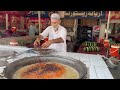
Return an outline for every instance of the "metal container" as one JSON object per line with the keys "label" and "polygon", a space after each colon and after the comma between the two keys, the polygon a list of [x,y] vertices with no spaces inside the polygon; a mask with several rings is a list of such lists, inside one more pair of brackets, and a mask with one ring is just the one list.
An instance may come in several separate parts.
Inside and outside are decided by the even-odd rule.
{"label": "metal container", "polygon": [[106,65],[107,63],[108,67],[113,68],[118,68],[116,67],[120,66],[120,61],[117,59],[113,57],[111,57],[107,60],[106,61]]}
{"label": "metal container", "polygon": [[12,77],[17,70],[27,65],[33,64],[41,62],[54,62],[64,64],[72,67],[76,70],[78,71],[79,75],[79,79],[85,78],[84,77],[87,73],[87,69],[85,64],[80,61],[77,60],[72,58],[60,56],[32,56],[34,57],[29,57],[21,59],[11,63],[10,64],[5,67],[7,68],[5,68],[3,73],[5,78],[12,79]]}

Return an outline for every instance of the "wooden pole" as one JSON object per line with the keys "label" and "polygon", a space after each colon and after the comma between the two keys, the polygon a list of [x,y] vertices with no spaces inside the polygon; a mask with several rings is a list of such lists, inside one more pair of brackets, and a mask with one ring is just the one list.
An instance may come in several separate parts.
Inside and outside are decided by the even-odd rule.
{"label": "wooden pole", "polygon": [[39,35],[41,32],[41,14],[39,10],[38,12],[38,16],[39,28]]}
{"label": "wooden pole", "polygon": [[111,11],[109,11],[108,16],[107,26],[106,33],[106,39],[108,39],[108,33],[109,27],[110,17]]}
{"label": "wooden pole", "polygon": [[8,30],[8,14],[6,12],[6,30]]}

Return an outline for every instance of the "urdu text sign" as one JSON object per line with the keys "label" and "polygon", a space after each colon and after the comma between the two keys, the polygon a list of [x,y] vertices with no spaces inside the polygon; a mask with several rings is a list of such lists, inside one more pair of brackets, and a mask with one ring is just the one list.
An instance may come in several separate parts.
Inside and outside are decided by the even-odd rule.
{"label": "urdu text sign", "polygon": [[105,19],[106,16],[106,12],[104,11],[65,11],[64,13],[64,17],[67,18],[78,18],[76,19],[85,18],[92,18],[101,19]]}

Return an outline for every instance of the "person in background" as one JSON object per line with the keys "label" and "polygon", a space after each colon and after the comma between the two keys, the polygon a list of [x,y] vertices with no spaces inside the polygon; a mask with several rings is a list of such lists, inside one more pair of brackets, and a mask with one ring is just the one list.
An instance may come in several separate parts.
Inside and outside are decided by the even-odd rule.
{"label": "person in background", "polygon": [[29,36],[35,36],[36,32],[37,34],[37,29],[35,25],[35,22],[32,22],[29,28]]}
{"label": "person in background", "polygon": [[48,37],[48,41],[46,41],[46,42],[42,44],[42,48],[46,48],[56,50],[54,51],[66,52],[67,51],[66,42],[67,31],[64,27],[60,25],[60,21],[61,22],[59,14],[55,13],[54,12],[51,16],[51,26],[48,26],[36,39],[34,43],[34,45],[35,47],[41,44],[40,43],[40,42],[43,38]]}

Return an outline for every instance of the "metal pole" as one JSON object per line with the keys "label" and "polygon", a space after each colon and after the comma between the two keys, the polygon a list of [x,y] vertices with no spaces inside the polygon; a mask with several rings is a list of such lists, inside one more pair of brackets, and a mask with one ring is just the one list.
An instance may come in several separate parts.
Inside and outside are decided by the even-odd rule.
{"label": "metal pole", "polygon": [[8,30],[8,14],[6,12],[6,30]]}
{"label": "metal pole", "polygon": [[109,11],[108,16],[107,26],[106,33],[106,39],[108,39],[108,33],[109,27],[110,17],[111,11]]}
{"label": "metal pole", "polygon": [[39,35],[41,32],[41,14],[39,10],[38,12],[38,16],[39,28]]}

